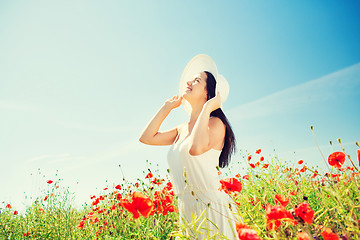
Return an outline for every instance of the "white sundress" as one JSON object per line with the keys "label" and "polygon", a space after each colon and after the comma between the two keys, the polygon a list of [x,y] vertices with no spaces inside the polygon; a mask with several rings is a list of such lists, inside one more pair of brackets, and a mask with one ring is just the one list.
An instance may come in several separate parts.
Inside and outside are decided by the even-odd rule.
{"label": "white sundress", "polygon": [[190,155],[189,150],[188,137],[184,138],[181,142],[177,141],[170,147],[167,157],[170,173],[170,178],[173,184],[175,193],[178,197],[179,218],[180,224],[184,224],[184,220],[188,223],[192,223],[194,212],[198,218],[205,210],[203,217],[198,221],[196,226],[202,223],[199,233],[195,229],[198,227],[191,227],[187,228],[187,233],[194,239],[203,239],[218,234],[216,240],[222,235],[231,240],[238,239],[235,224],[236,218],[232,211],[236,210],[233,200],[225,193],[218,190],[221,185],[219,180],[217,167],[219,163],[220,150],[212,149],[199,155],[194,156]]}

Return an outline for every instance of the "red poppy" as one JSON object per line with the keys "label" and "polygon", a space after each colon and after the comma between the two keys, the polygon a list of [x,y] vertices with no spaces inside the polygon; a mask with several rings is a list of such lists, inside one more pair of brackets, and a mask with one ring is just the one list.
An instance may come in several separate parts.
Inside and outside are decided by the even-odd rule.
{"label": "red poppy", "polygon": [[24,236],[30,236],[30,234],[31,233],[28,232],[24,233]]}
{"label": "red poppy", "polygon": [[245,175],[241,178],[248,180],[249,180],[249,175]]}
{"label": "red poppy", "polygon": [[121,190],[121,185],[119,185],[121,184],[117,185],[116,184],[115,189]]}
{"label": "red poppy", "polygon": [[250,161],[252,157],[250,154],[247,158],[248,160],[249,161]]}
{"label": "red poppy", "polygon": [[155,207],[151,213],[149,214],[152,215],[155,213],[155,209],[160,213],[164,215],[164,216],[168,214],[168,212],[178,212],[178,210],[173,204],[172,206],[173,200],[173,192],[167,194],[166,187],[160,192],[161,191],[156,191],[154,194],[154,201]]}
{"label": "red poppy", "polygon": [[158,179],[155,177],[152,182],[153,184],[160,185],[164,182],[162,181],[166,181],[163,179]]}
{"label": "red poppy", "polygon": [[137,188],[139,188],[139,183],[137,181],[135,184],[136,189]]}
{"label": "red poppy", "polygon": [[295,207],[295,214],[307,223],[310,224],[311,224],[314,218],[314,210],[312,210],[307,202],[303,202],[298,206]]}
{"label": "red poppy", "polygon": [[308,234],[304,232],[299,232],[297,236],[298,238],[298,240],[310,240],[310,238]]}
{"label": "red poppy", "polygon": [[346,157],[345,153],[341,152],[333,152],[333,153],[329,155],[328,160],[328,161],[330,165],[335,167],[336,168],[340,168],[343,164],[345,161],[345,157]]}
{"label": "red poppy", "polygon": [[93,206],[97,205],[99,202],[99,198],[96,198],[92,203]]}
{"label": "red poppy", "polygon": [[154,177],[152,176],[154,175],[150,172],[146,175],[145,179],[150,178]]}
{"label": "red poppy", "polygon": [[83,221],[81,221],[78,226],[78,227],[80,230],[83,229],[84,225],[85,227],[85,222]]}
{"label": "red poppy", "polygon": [[252,167],[250,168],[255,168],[255,164],[251,163],[248,164]]}
{"label": "red poppy", "polygon": [[99,220],[97,216],[94,220],[93,218],[93,221],[89,222],[92,224],[98,222],[99,222]]}
{"label": "red poppy", "polygon": [[129,200],[123,199],[121,203],[123,207],[133,214],[133,217],[136,219],[140,217],[140,214],[146,218],[149,216],[154,207],[154,203],[151,199],[140,192],[133,192],[132,197],[132,202],[127,201]]}
{"label": "red poppy", "polygon": [[268,168],[269,164],[263,164],[263,167],[261,168]]}
{"label": "red poppy", "polygon": [[276,194],[274,198],[275,202],[280,204],[284,207],[286,207],[290,201],[289,199],[282,195],[278,194]]}
{"label": "red poppy", "polygon": [[244,224],[238,223],[236,223],[236,228],[238,235],[239,239],[242,240],[260,240],[262,239],[258,236],[256,231],[252,229],[248,226]]}
{"label": "red poppy", "polygon": [[171,191],[173,187],[173,184],[171,182],[167,182],[166,186],[163,188],[166,189],[167,191]]}
{"label": "red poppy", "polygon": [[324,239],[325,240],[339,240],[339,238],[335,233],[334,234],[330,228],[326,228],[321,234],[321,235]]}
{"label": "red poppy", "polygon": [[295,220],[294,219],[291,213],[287,210],[282,205],[278,205],[272,206],[268,204],[266,207],[266,210],[265,210],[267,218],[266,217],[267,223],[267,228],[270,230],[277,230],[280,225],[281,225],[281,221],[279,220],[287,221],[285,220],[291,221]]}
{"label": "red poppy", "polygon": [[51,180],[47,180],[48,185],[49,184],[53,183],[53,181]]}
{"label": "red poppy", "polygon": [[290,219],[294,219],[291,213],[287,210],[281,205],[278,205],[272,206],[268,204],[266,207],[266,215],[268,220],[278,220],[286,218]]}
{"label": "red poppy", "polygon": [[299,171],[301,172],[305,172],[307,169],[306,165],[305,167],[304,165],[303,168]]}
{"label": "red poppy", "polygon": [[256,162],[255,165],[255,166],[259,166],[260,164],[260,162]]}
{"label": "red poppy", "polygon": [[244,228],[251,229],[250,227],[242,223],[236,222],[236,229],[237,233],[239,230]]}
{"label": "red poppy", "polygon": [[239,173],[235,175],[236,178],[240,178],[241,176]]}
{"label": "red poppy", "polygon": [[45,196],[44,200],[45,202],[48,198],[48,196]]}
{"label": "red poppy", "polygon": [[268,229],[271,230],[276,230],[280,227],[281,223],[281,222],[280,220],[276,220],[274,221],[267,221],[267,222],[266,224]]}
{"label": "red poppy", "polygon": [[116,200],[120,201],[122,199],[122,195],[119,193],[118,192],[115,196]]}
{"label": "red poppy", "polygon": [[6,207],[7,208],[11,209],[13,207],[9,204],[7,204]]}
{"label": "red poppy", "polygon": [[16,209],[13,214],[14,215],[18,215],[18,211]]}
{"label": "red poppy", "polygon": [[318,174],[318,171],[316,169],[315,172],[311,178],[315,178]]}
{"label": "red poppy", "polygon": [[234,178],[226,178],[228,179],[224,179],[220,180],[221,186],[219,190],[222,190],[227,193],[234,192],[240,192],[242,189],[242,184],[238,179]]}
{"label": "red poppy", "polygon": [[304,161],[303,160],[299,160],[298,163],[300,166]]}
{"label": "red poppy", "polygon": [[259,150],[255,150],[257,151],[254,153],[259,154],[261,153],[261,149],[257,149]]}
{"label": "red poppy", "polygon": [[357,152],[357,154],[359,166],[360,168],[360,149],[358,149]]}
{"label": "red poppy", "polygon": [[264,161],[264,157],[262,157],[264,156],[260,157],[260,161]]}

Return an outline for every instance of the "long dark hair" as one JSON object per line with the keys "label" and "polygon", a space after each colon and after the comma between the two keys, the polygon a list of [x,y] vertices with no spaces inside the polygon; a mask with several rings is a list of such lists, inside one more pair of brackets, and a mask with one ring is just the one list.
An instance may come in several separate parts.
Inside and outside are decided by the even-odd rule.
{"label": "long dark hair", "polygon": [[[210,116],[219,117],[226,127],[225,139],[223,148],[219,158],[219,167],[222,168],[227,167],[229,164],[231,159],[231,155],[236,152],[236,143],[235,136],[233,132],[230,124],[227,118],[221,108],[219,108],[211,112]],[[215,97],[216,81],[212,73],[205,71],[204,72],[206,73],[207,77],[206,83],[207,93],[207,100],[211,99],[211,98]]]}

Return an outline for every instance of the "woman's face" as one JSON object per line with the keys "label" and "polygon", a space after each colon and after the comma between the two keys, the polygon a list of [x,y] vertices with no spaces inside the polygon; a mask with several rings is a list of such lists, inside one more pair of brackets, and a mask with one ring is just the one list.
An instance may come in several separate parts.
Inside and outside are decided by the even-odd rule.
{"label": "woman's face", "polygon": [[207,100],[206,80],[207,76],[205,72],[201,72],[193,76],[195,77],[191,80],[186,82],[186,87],[183,96],[186,100],[190,101],[195,100]]}

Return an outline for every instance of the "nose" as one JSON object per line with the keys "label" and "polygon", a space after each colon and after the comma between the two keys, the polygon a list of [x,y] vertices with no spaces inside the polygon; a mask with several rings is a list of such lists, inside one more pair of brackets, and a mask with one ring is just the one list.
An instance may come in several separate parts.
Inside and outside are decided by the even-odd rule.
{"label": "nose", "polygon": [[192,81],[187,81],[187,85],[190,86],[192,85]]}

